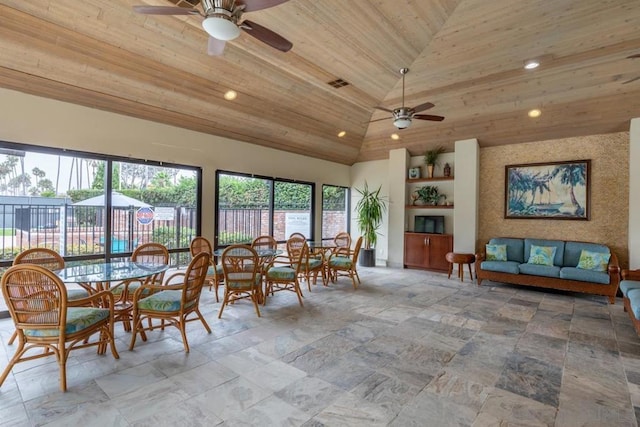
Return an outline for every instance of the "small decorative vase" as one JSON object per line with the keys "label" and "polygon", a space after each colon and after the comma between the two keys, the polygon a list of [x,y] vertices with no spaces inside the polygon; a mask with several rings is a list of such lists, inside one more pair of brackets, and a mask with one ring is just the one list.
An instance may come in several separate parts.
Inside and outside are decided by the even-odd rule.
{"label": "small decorative vase", "polygon": [[432,164],[428,164],[427,167],[428,176],[429,178],[433,178],[434,170],[434,165]]}
{"label": "small decorative vase", "polygon": [[450,177],[451,173],[451,168],[449,164],[447,163],[446,162],[444,168],[443,172],[445,177]]}

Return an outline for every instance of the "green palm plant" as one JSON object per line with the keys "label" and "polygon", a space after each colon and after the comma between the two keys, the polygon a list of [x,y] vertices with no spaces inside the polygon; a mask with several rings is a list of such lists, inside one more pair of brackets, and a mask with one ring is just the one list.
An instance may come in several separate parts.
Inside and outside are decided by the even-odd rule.
{"label": "green palm plant", "polygon": [[386,210],[386,202],[380,194],[381,187],[374,191],[369,190],[366,180],[362,189],[355,188],[362,197],[357,203],[355,209],[357,213],[357,223],[359,228],[362,233],[364,242],[364,249],[371,249],[372,245],[374,248],[377,241],[378,230],[383,220],[383,214]]}

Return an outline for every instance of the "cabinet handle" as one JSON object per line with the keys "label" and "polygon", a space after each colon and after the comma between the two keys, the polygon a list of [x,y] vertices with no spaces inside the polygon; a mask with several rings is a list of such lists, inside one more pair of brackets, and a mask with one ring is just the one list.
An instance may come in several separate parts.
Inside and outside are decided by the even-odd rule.
{"label": "cabinet handle", "polygon": [[427,246],[428,245],[426,236],[424,240],[424,245]]}
{"label": "cabinet handle", "polygon": [[424,241],[425,246],[429,246],[430,244],[430,238],[428,237],[426,237]]}

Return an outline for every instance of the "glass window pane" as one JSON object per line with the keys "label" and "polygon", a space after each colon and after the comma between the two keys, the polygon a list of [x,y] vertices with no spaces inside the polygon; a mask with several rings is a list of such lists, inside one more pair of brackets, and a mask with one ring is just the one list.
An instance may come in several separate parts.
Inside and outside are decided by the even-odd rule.
{"label": "glass window pane", "polygon": [[287,240],[292,233],[301,233],[309,240],[312,236],[312,185],[305,184],[277,181],[274,184],[274,232],[273,236],[279,241]]}
{"label": "glass window pane", "polygon": [[331,239],[339,233],[345,231],[349,232],[349,223],[348,188],[328,185],[323,185],[322,210],[322,239]]}
{"label": "glass window pane", "polygon": [[218,202],[217,223],[217,246],[225,246],[238,243],[249,243],[257,236],[270,234],[270,218],[271,180],[228,174],[219,174],[217,194]]}

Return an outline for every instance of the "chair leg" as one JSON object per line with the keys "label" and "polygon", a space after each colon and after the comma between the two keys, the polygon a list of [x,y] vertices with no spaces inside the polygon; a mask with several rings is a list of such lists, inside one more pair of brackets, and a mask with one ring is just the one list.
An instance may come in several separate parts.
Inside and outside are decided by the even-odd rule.
{"label": "chair leg", "polygon": [[0,387],[4,382],[14,366],[20,359],[25,351],[25,345],[23,340],[19,340],[19,346],[16,351],[14,355],[9,362],[5,369],[0,376]]}
{"label": "chair leg", "polygon": [[183,345],[186,353],[189,353],[190,349],[189,348],[186,332],[186,323],[184,318],[183,318],[178,321],[178,327],[182,336],[183,341]]}
{"label": "chair leg", "polygon": [[228,303],[229,295],[228,297],[228,292],[225,288],[225,295],[224,293],[222,304],[219,311],[218,318],[220,319],[222,315],[222,313],[225,307]]}
{"label": "chair leg", "polygon": [[66,374],[66,350],[63,344],[63,348],[59,349],[59,350],[56,354],[58,360],[60,375],[60,387],[61,391],[67,391]]}
{"label": "chair leg", "polygon": [[294,287],[294,291],[295,291],[298,298],[299,302],[302,307],[304,307],[302,299],[302,293],[298,282],[295,282]]}
{"label": "chair leg", "polygon": [[17,331],[14,331],[11,337],[8,342],[8,345],[12,345],[15,340],[17,337]]}
{"label": "chair leg", "polygon": [[199,310],[200,309],[194,309],[195,312],[203,324],[205,328],[209,334],[212,333],[212,332],[208,324],[203,316]]}
{"label": "chair leg", "polygon": [[258,317],[262,317],[261,316],[258,305],[258,297],[256,293],[254,292],[253,292],[249,295],[251,295],[251,299],[253,303]]}

